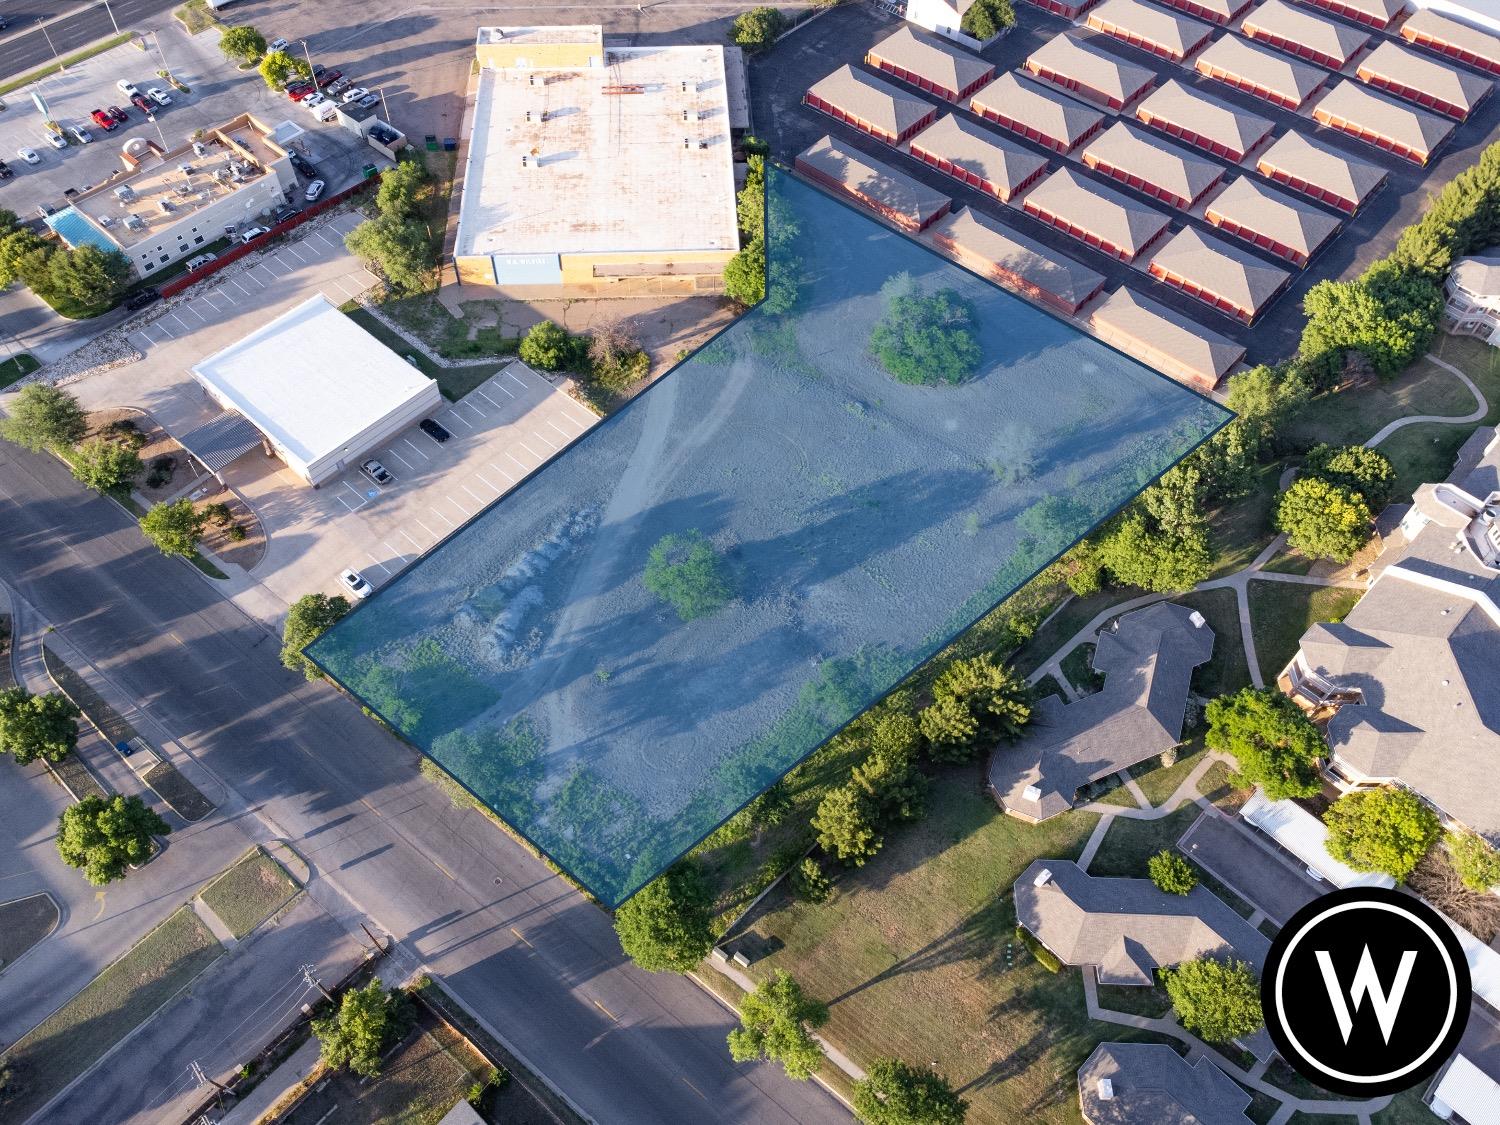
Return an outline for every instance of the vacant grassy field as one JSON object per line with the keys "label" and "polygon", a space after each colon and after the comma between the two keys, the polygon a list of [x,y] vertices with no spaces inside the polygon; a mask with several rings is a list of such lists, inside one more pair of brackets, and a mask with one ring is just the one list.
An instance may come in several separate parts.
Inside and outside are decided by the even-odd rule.
{"label": "vacant grassy field", "polygon": [[1262,678],[1269,686],[1298,649],[1301,636],[1315,622],[1342,621],[1362,595],[1360,590],[1335,587],[1321,587],[1283,582],[1252,580],[1248,587],[1251,620]]}
{"label": "vacant grassy field", "polygon": [[201,899],[230,930],[237,939],[244,937],[290,899],[298,891],[298,885],[275,860],[256,847],[200,892]]}
{"label": "vacant grassy field", "polygon": [[10,1121],[24,1121],[219,957],[223,948],[189,907],[184,905],[64,1005],[16,1043],[0,1058],[12,1067],[14,1091],[0,1098],[0,1118]]}
{"label": "vacant grassy field", "polygon": [[60,918],[56,903],[44,892],[0,904],[0,970],[7,966],[51,933]]}

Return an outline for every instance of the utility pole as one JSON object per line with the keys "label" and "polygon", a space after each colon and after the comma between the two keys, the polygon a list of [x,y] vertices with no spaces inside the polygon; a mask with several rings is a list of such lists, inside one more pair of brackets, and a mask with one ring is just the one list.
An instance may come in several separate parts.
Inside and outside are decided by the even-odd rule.
{"label": "utility pole", "polygon": [[383,86],[377,90],[381,101],[382,111],[388,124],[391,123],[391,119],[383,90]]}
{"label": "utility pole", "polygon": [[373,933],[365,922],[361,921],[361,925],[367,935],[378,952],[383,955],[387,951],[382,942]]}
{"label": "utility pole", "polygon": [[200,1085],[207,1084],[213,1085],[221,1099],[225,1095],[231,1093],[227,1088],[206,1074],[198,1060],[194,1059],[189,1066],[192,1075]]}
{"label": "utility pole", "polygon": [[314,966],[305,963],[302,967],[303,978],[308,988],[318,988],[326,1000],[332,1003],[335,997],[323,986],[321,982],[314,974]]}
{"label": "utility pole", "polygon": [[50,38],[50,34],[47,29],[45,21],[45,17],[39,17],[38,22],[51,50],[59,64],[60,69],[65,69],[57,52],[55,47]]}

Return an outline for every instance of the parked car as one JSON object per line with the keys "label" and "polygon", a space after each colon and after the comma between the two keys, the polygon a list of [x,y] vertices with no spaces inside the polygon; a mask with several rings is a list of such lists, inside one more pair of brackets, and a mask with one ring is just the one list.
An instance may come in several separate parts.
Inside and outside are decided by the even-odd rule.
{"label": "parked car", "polygon": [[54,132],[47,130],[44,135],[48,143],[53,147],[60,150],[64,150],[69,146],[65,136],[60,132]]}
{"label": "parked car", "polygon": [[379,460],[370,459],[361,463],[360,472],[375,484],[383,487],[394,483],[395,478],[383,465]]}
{"label": "parked car", "polygon": [[111,105],[107,111],[108,115],[118,124],[126,124],[129,120],[129,116],[127,112],[119,106]]}
{"label": "parked car", "polygon": [[353,87],[344,91],[340,96],[342,102],[346,102],[356,101],[368,95],[370,91],[362,87]]}
{"label": "parked car", "polygon": [[269,229],[263,226],[254,225],[239,233],[238,238],[242,243],[247,244],[268,233]]}
{"label": "parked car", "polygon": [[305,188],[304,197],[306,202],[311,203],[317,200],[323,193],[326,187],[326,182],[321,179],[315,179]]}
{"label": "parked car", "polygon": [[343,76],[337,80],[324,86],[323,91],[330,94],[340,94],[352,84],[352,80],[347,76]]}
{"label": "parked car", "polygon": [[361,108],[369,108],[377,104],[380,99],[378,94],[371,93],[360,99],[356,104]]}
{"label": "parked car", "polygon": [[288,41],[282,37],[278,37],[267,43],[267,53],[279,51],[285,51],[290,45]]}
{"label": "parked car", "polygon": [[86,144],[91,143],[93,139],[92,135],[87,128],[76,124],[67,126],[68,133],[80,144]]}
{"label": "parked car", "polygon": [[331,70],[329,71],[324,71],[317,76],[317,85],[321,88],[336,82],[343,77],[342,72],[337,70]]}
{"label": "parked car", "polygon": [[0,17],[0,31],[6,30],[9,26],[9,19],[4,17]]}
{"label": "parked car", "polygon": [[419,429],[439,443],[447,442],[451,435],[445,428],[432,419],[428,418],[419,421]]}
{"label": "parked car", "polygon": [[127,98],[134,99],[139,93],[139,89],[132,82],[123,79],[116,82],[117,87]]}
{"label": "parked car", "polygon": [[327,70],[326,65],[319,63],[312,65],[311,71],[314,79],[321,79]]}
{"label": "parked car", "polygon": [[302,105],[309,110],[314,110],[318,107],[326,103],[328,99],[325,95],[319,92],[314,92],[306,95],[300,100]]}
{"label": "parked car", "polygon": [[341,584],[358,599],[368,598],[374,591],[370,583],[358,572],[352,569],[345,569],[339,576]]}
{"label": "parked car", "polygon": [[106,132],[111,132],[118,128],[118,123],[109,112],[100,108],[93,109],[90,115],[95,124]]}
{"label": "parked car", "polygon": [[14,172],[5,161],[0,160],[0,180],[6,180],[14,177]]}
{"label": "parked car", "polygon": [[167,106],[172,104],[173,100],[169,93],[158,87],[153,86],[147,89],[146,94],[157,106]]}
{"label": "parked car", "polygon": [[303,85],[295,87],[288,87],[287,92],[289,98],[294,101],[299,102],[316,92],[314,88],[310,85]]}
{"label": "parked car", "polygon": [[38,205],[36,209],[38,217],[44,219],[57,213],[56,209],[49,204],[44,203]]}
{"label": "parked car", "polygon": [[36,165],[41,163],[41,157],[34,149],[23,147],[17,150],[18,155],[27,165]]}
{"label": "parked car", "polygon": [[210,252],[206,252],[189,259],[186,267],[189,272],[194,271],[212,262],[217,260],[217,254]]}
{"label": "parked car", "polygon": [[147,100],[145,96],[139,93],[134,93],[130,98],[131,103],[149,118],[153,115],[155,107]]}
{"label": "parked car", "polygon": [[138,291],[129,297],[125,303],[128,310],[137,311],[146,307],[161,298],[160,292],[155,287],[148,287]]}
{"label": "parked car", "polygon": [[290,161],[296,171],[305,177],[315,178],[317,174],[315,166],[298,152],[293,151],[290,155]]}
{"label": "parked car", "polygon": [[278,205],[273,213],[273,223],[280,224],[301,213],[298,209],[285,205]]}

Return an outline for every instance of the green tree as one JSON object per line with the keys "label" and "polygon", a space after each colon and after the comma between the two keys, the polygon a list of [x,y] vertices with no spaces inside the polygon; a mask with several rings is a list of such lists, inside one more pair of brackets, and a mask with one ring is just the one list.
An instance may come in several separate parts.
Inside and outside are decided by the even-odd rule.
{"label": "green tree", "polygon": [[1336,447],[1320,443],[1307,452],[1303,475],[1317,477],[1361,495],[1372,511],[1380,511],[1390,501],[1396,480],[1396,471],[1389,458],[1377,450],[1358,445]]}
{"label": "green tree", "polygon": [[429,178],[427,170],[420,160],[406,159],[398,162],[395,167],[386,171],[382,175],[376,197],[376,206],[380,216],[399,221],[403,221],[415,217],[423,189]]}
{"label": "green tree", "polygon": [[262,57],[258,68],[259,72],[269,88],[275,91],[282,91],[287,84],[297,78],[307,78],[311,76],[311,69],[306,60],[285,51],[273,51],[267,53]]}
{"label": "green tree", "polygon": [[711,892],[697,864],[690,860],[678,863],[644,887],[615,911],[614,925],[623,949],[639,967],[652,972],[689,972],[707,955],[713,944],[713,905]]}
{"label": "green tree", "polygon": [[1261,785],[1270,800],[1313,796],[1322,790],[1316,763],[1327,751],[1321,733],[1296,705],[1278,690],[1247,687],[1237,693],[1212,700],[1204,711],[1208,721],[1207,746],[1232,754],[1236,759],[1239,777],[1245,785]]}
{"label": "green tree", "polygon": [[870,348],[883,367],[898,381],[912,385],[959,384],[973,376],[983,353],[975,336],[972,306],[951,289],[943,289],[924,297],[908,287],[905,292],[898,289],[890,295],[885,316],[875,325],[870,338]]}
{"label": "green tree", "polygon": [[1436,814],[1409,791],[1392,787],[1356,790],[1347,793],[1326,810],[1323,819],[1329,830],[1325,843],[1329,854],[1355,870],[1385,873],[1403,882],[1442,833]]}
{"label": "green tree", "polygon": [[0,235],[0,288],[5,288],[17,280],[26,280],[22,267],[36,253],[40,252],[45,257],[50,256],[51,244],[27,228],[17,228]]}
{"label": "green tree", "polygon": [[76,248],[57,251],[51,255],[48,266],[53,294],[66,297],[91,308],[107,307],[113,304],[131,281],[132,275],[127,258],[117,250],[104,251],[91,244],[85,244]]}
{"label": "green tree", "polygon": [[825,902],[831,894],[831,882],[815,859],[809,856],[804,858],[799,865],[791,874],[791,883],[796,894],[805,901],[816,904]]}
{"label": "green tree", "polygon": [[1098,551],[1100,560],[1117,582],[1155,592],[1181,592],[1189,590],[1207,577],[1212,565],[1212,559],[1206,526],[1198,526],[1175,533],[1166,532],[1154,526],[1148,516],[1137,508],[1132,508],[1100,539]]}
{"label": "green tree", "polygon": [[1263,1026],[1264,1020],[1260,1002],[1259,985],[1251,969],[1245,962],[1237,960],[1221,961],[1211,958],[1203,958],[1160,970],[1160,976],[1178,1017],[1186,1028],[1210,1043],[1225,1043],[1251,1034]]}
{"label": "green tree", "polygon": [[986,41],[1015,25],[1016,19],[1011,0],[976,0],[964,13],[960,22],[960,30],[978,40]]}
{"label": "green tree", "polygon": [[377,978],[361,989],[350,989],[344,993],[335,1012],[311,1021],[311,1027],[320,1044],[322,1061],[331,1068],[344,1068],[365,1077],[377,1077],[381,1071],[381,1055],[399,1020],[395,999]]}
{"label": "green tree", "polygon": [[883,821],[907,821],[919,818],[923,814],[928,781],[916,766],[915,745],[910,748],[877,749],[851,771],[851,785],[868,799],[878,818]]}
{"label": "green tree", "polygon": [[1288,543],[1306,555],[1347,564],[1369,540],[1372,518],[1370,508],[1359,493],[1319,477],[1299,476],[1279,498],[1275,518],[1276,527],[1287,534]]}
{"label": "green tree", "polygon": [[1302,358],[1326,370],[1340,368],[1346,350],[1362,352],[1381,376],[1395,375],[1426,352],[1438,325],[1444,300],[1439,283],[1382,259],[1354,281],[1325,280],[1310,288],[1303,301],[1307,320],[1298,349]]}
{"label": "green tree", "polygon": [[1469,831],[1451,830],[1444,835],[1450,861],[1465,886],[1478,893],[1483,893],[1500,884],[1500,854],[1478,835]]}
{"label": "green tree", "polygon": [[875,1061],[869,1068],[865,1079],[856,1083],[853,1104],[858,1119],[866,1125],[963,1125],[969,1103],[957,1095],[946,1077],[926,1067],[914,1067],[898,1059],[882,1058]]}
{"label": "green tree", "polygon": [[25,386],[7,408],[10,417],[0,420],[0,437],[35,452],[54,446],[67,447],[80,440],[87,431],[86,417],[74,396],[64,390],[42,383],[33,383]]}
{"label": "green tree", "polygon": [[64,810],[59,819],[57,847],[63,863],[82,869],[87,880],[94,885],[102,885],[124,878],[130,865],[139,866],[151,858],[152,837],[170,834],[171,827],[137,796],[105,798],[91,795]]}
{"label": "green tree", "polygon": [[531,367],[549,372],[563,370],[574,356],[575,348],[572,338],[564,328],[552,321],[544,320],[532,326],[520,342],[519,349],[520,358]]}
{"label": "green tree", "polygon": [[127,483],[142,470],[142,463],[134,451],[104,438],[94,438],[76,447],[70,458],[70,466],[74,477],[86,486],[102,493],[106,493]]}
{"label": "green tree", "polygon": [[247,63],[257,63],[266,54],[267,42],[264,36],[253,27],[248,25],[229,27],[222,32],[219,44],[221,50],[228,59],[233,60],[237,59]]}
{"label": "green tree", "polygon": [[785,28],[786,22],[779,10],[771,7],[758,7],[741,13],[734,21],[729,32],[729,39],[749,54],[756,54],[769,48]]}
{"label": "green tree", "polygon": [[346,235],[345,244],[348,251],[374,267],[401,293],[414,294],[425,291],[430,285],[435,262],[432,245],[422,224],[414,220],[399,220],[383,216],[362,222]]}
{"label": "green tree", "polygon": [[714,612],[730,600],[732,594],[722,561],[712,545],[696,529],[679,534],[668,534],[650,549],[642,580],[648,590],[673,607],[682,621],[690,621]]}
{"label": "green tree", "polygon": [[290,608],[284,626],[280,658],[283,666],[291,670],[301,670],[309,681],[322,678],[322,672],[313,662],[303,655],[303,650],[348,612],[351,604],[342,596],[330,596],[320,593],[301,596]]}
{"label": "green tree", "polygon": [[201,539],[205,522],[202,514],[196,511],[191,501],[185,498],[170,503],[156,504],[139,521],[142,532],[164,555],[188,557],[194,554]]}
{"label": "green tree", "polygon": [[1031,692],[1026,682],[1007,665],[999,664],[987,653],[972,658],[955,660],[937,677],[932,688],[933,702],[919,713],[919,726],[934,760],[956,762],[971,760],[982,741],[1017,738],[1031,717]]}
{"label": "green tree", "polygon": [[746,244],[726,264],[724,272],[725,294],[746,307],[758,304],[766,295],[766,259],[764,238],[756,237]]}
{"label": "green tree", "polygon": [[19,686],[0,691],[0,752],[11,754],[18,765],[27,765],[39,758],[52,762],[60,762],[75,748],[77,739],[77,720],[81,713],[67,697],[58,693],[34,695]]}
{"label": "green tree", "polygon": [[828,1017],[827,1006],[806,996],[797,981],[785,970],[776,970],[771,977],[763,981],[740,1001],[741,1027],[729,1032],[728,1039],[731,1055],[738,1063],[764,1058],[781,1062],[790,1078],[805,1080],[818,1070],[824,1058],[821,1048],[809,1031],[825,1024]]}
{"label": "green tree", "polygon": [[1187,895],[1197,884],[1198,878],[1191,864],[1184,857],[1169,849],[1163,849],[1148,859],[1148,874],[1154,884],[1165,893],[1180,895]]}
{"label": "green tree", "polygon": [[878,811],[865,793],[850,783],[831,789],[825,793],[811,820],[819,846],[849,866],[861,866],[878,852],[883,843],[883,838],[878,829]]}

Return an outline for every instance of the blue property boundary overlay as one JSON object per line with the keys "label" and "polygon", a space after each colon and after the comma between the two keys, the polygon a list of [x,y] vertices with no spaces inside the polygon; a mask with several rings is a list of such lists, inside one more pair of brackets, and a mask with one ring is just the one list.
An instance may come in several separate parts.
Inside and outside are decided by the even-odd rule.
{"label": "blue property boundary overlay", "polygon": [[[768,168],[769,296],[605,421],[553,456],[310,646],[308,657],[608,906],[618,905],[802,761],[1227,422],[1230,413],[818,189]],[[703,502],[705,478],[686,476],[692,496],[645,504],[611,519],[557,514],[608,502],[625,479],[692,452],[699,426],[646,435],[655,415],[674,422],[677,399],[722,396],[738,377],[746,383],[729,409],[736,422],[775,421],[765,436],[780,439],[803,401],[822,406],[809,437],[847,438],[869,421],[876,460],[856,458],[849,471],[894,470],[840,489],[841,482],[799,481],[788,466],[770,482],[774,500],[790,490],[798,510],[825,521],[815,526],[731,492],[726,506]],[[952,289],[975,305],[988,368],[964,387],[906,387],[873,367],[862,346],[896,264],[913,273],[918,292]],[[706,619],[685,624],[636,587],[647,550],[662,534],[699,530],[722,552],[742,597]],[[997,488],[973,465],[975,442],[1030,409],[1042,436],[1059,443],[1073,421],[1085,430],[1079,455],[1035,465],[983,465],[1015,486]],[[798,626],[758,655],[761,697],[699,716],[706,699],[717,700],[748,681],[729,661],[759,650],[716,645],[713,629],[766,629],[763,594],[790,599]],[[871,511],[889,503],[892,527],[913,518],[912,486],[943,519],[899,539],[876,539],[828,577],[815,569],[850,536],[870,535]],[[707,409],[691,417],[715,442],[711,465],[744,475],[788,454],[775,442],[745,456],[746,435],[720,433]],[[1128,408],[1162,415],[1125,456],[1116,419],[1088,414],[1112,395]],[[953,553],[958,519],[975,544],[1014,531],[1008,553]],[[765,556],[773,550],[782,569],[809,575],[783,592],[766,583]],[[892,591],[921,625],[919,634],[892,633]],[[598,620],[567,623],[576,602],[618,599]],[[835,621],[868,592],[871,618],[842,633]],[[590,667],[593,652],[624,643],[627,661]],[[1104,495],[1081,467],[1090,464],[1121,479]],[[828,389],[867,391],[828,411]],[[950,495],[955,480],[974,505],[961,514]],[[787,516],[790,526],[759,527],[764,511]],[[411,641],[396,666],[386,657],[403,637]],[[553,731],[572,725],[561,749],[547,745]],[[681,481],[665,469],[656,497]],[[925,581],[929,564],[957,571]],[[574,631],[553,646],[558,621]],[[644,471],[628,454],[648,448]],[[827,343],[814,364],[804,352]]]}

